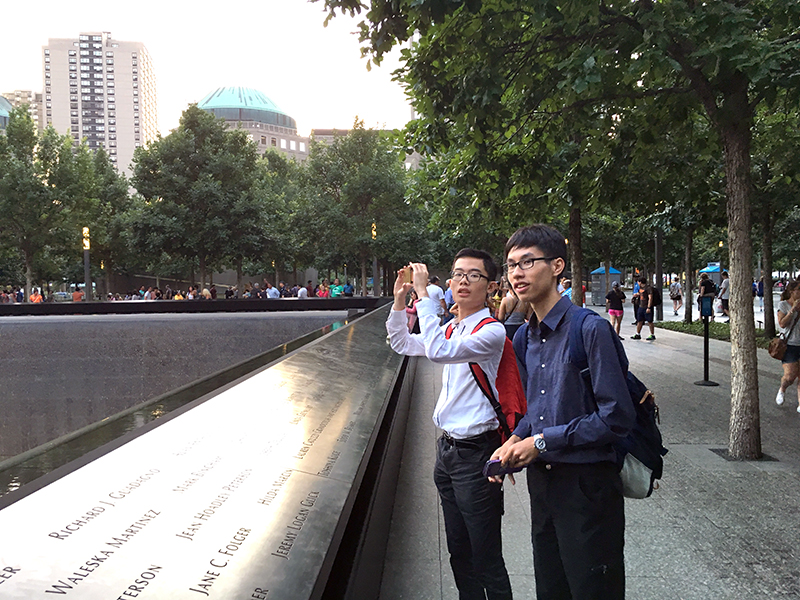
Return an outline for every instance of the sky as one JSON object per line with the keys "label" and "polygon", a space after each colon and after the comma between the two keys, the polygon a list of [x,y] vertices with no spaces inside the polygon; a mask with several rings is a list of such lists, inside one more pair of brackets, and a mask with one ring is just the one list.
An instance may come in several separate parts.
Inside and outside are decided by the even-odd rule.
{"label": "sky", "polygon": [[300,136],[316,128],[350,129],[357,115],[370,128],[402,128],[411,117],[411,109],[401,86],[392,80],[392,72],[399,66],[398,51],[368,72],[356,34],[358,20],[338,14],[325,28],[322,2],[311,3],[301,0],[222,1],[216,4],[180,2],[176,0],[98,1],[65,2],[61,0],[45,0],[35,3],[5,2],[2,10],[3,32],[0,36],[0,93],[18,89],[42,92],[42,48],[50,38],[76,38],[82,32],[108,31],[117,40],[143,42],[153,59],[157,83],[159,128],[163,136],[178,125],[181,112],[216,88],[226,86],[252,87],[264,93],[284,112],[296,120]]}

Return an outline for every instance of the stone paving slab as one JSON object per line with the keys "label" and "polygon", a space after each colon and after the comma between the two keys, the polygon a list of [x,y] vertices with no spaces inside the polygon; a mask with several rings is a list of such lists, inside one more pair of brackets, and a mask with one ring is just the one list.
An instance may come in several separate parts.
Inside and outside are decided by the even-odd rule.
{"label": "stone paving slab", "polygon": [[[779,361],[770,358],[765,350],[758,350],[762,450],[774,460],[747,462],[730,461],[714,451],[727,448],[730,407],[730,343],[710,340],[710,378],[720,384],[717,388],[694,386],[703,375],[703,338],[657,329],[655,341],[624,340],[632,371],[655,391],[661,411],[661,430],[669,452],[660,489],[647,500],[626,500],[626,546],[627,598],[639,600],[778,600],[800,598],[800,418],[793,408],[794,388],[790,388],[783,408],[773,402],[782,371]],[[445,546],[441,513],[432,477],[436,432],[430,417],[440,387],[441,369],[423,358],[419,361],[410,418],[380,598],[384,600],[406,599],[453,600],[457,598]],[[529,537],[528,493],[522,476],[515,486],[505,485],[504,552],[516,599],[536,597]],[[620,333],[627,338],[635,332],[627,318]]]}

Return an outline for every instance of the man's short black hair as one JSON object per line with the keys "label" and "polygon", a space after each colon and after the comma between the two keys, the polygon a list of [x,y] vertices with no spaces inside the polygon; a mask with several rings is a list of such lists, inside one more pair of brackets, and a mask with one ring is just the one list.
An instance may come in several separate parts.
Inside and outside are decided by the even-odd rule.
{"label": "man's short black hair", "polygon": [[439,277],[435,275],[431,275],[430,277],[429,275],[429,283],[434,284],[438,282],[439,281]]}
{"label": "man's short black hair", "polygon": [[563,234],[554,228],[543,224],[534,224],[534,225],[523,227],[514,232],[507,242],[504,249],[505,258],[515,248],[523,248],[536,247],[546,256],[563,259],[566,266],[567,260],[567,246]]}
{"label": "man's short black hair", "polygon": [[489,281],[496,281],[498,272],[498,267],[491,254],[485,251],[471,248],[463,248],[454,256],[453,263],[460,258],[474,258],[483,260],[484,265]]}

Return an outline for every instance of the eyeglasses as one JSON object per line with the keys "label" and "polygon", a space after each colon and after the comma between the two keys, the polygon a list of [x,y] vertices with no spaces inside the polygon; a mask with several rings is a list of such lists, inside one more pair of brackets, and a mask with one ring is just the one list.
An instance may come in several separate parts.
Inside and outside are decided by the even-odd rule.
{"label": "eyeglasses", "polygon": [[557,257],[533,257],[529,258],[525,258],[519,262],[510,262],[503,265],[504,273],[511,273],[518,267],[524,271],[531,269],[534,265],[536,261],[542,260],[547,261],[552,260]]}
{"label": "eyeglasses", "polygon": [[476,271],[471,271],[466,273],[459,271],[455,271],[450,274],[451,279],[459,283],[466,276],[467,281],[471,283],[475,283],[479,282],[483,278],[489,280],[489,278],[485,275]]}

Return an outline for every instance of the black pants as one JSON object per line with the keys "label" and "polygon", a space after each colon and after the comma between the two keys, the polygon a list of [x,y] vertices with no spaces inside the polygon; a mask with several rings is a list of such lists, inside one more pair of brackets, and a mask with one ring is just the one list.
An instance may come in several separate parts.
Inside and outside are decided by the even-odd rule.
{"label": "black pants", "polygon": [[527,481],[531,502],[532,539],[537,596],[538,600],[623,600],[625,596],[625,580],[623,550],[624,542],[624,504],[621,481],[614,463],[578,464],[553,463],[534,462],[527,471]]}
{"label": "black pants", "polygon": [[443,436],[437,441],[437,455],[434,473],[434,480],[440,496],[450,561],[461,600],[510,600],[512,596],[509,579],[502,555],[501,518],[503,511],[502,485],[490,483],[482,474],[482,468],[493,452],[500,444],[500,436],[493,432],[467,445],[455,445]]}

